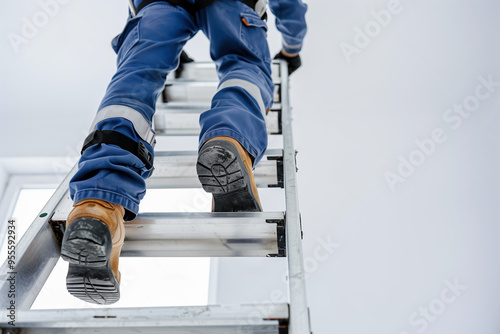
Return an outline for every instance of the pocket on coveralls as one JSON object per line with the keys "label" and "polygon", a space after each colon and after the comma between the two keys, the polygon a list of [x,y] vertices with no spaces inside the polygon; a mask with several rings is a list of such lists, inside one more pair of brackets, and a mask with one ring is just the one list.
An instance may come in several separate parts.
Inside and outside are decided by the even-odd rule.
{"label": "pocket on coveralls", "polygon": [[250,12],[244,12],[240,13],[241,21],[240,39],[244,42],[249,49],[258,57],[265,60],[266,62],[270,61],[270,56],[268,48],[267,37],[267,26],[266,22],[261,19],[255,11]]}
{"label": "pocket on coveralls", "polygon": [[122,32],[118,35],[112,40],[112,47],[115,52],[118,56],[117,62],[120,63],[124,57],[130,50],[139,40],[139,29],[138,25],[142,17],[143,16],[137,16],[133,18],[129,18]]}

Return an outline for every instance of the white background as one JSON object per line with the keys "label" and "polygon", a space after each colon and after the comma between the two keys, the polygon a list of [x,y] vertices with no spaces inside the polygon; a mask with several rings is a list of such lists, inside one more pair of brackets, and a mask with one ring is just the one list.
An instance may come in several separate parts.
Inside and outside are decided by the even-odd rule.
{"label": "white background", "polygon": [[[363,48],[348,61],[338,46],[343,42],[354,45],[355,27],[363,29],[374,20],[371,12],[385,9],[390,1],[337,1],[309,1],[309,30],[302,55],[304,65],[292,78],[292,102],[295,120],[295,143],[298,150],[300,204],[303,220],[308,294],[314,333],[324,334],[479,333],[495,334],[499,332],[500,292],[499,162],[498,153],[500,148],[499,121],[500,86],[456,129],[442,118],[447,110],[474,94],[480,76],[500,82],[499,1],[401,0],[402,10]],[[36,0],[4,2],[0,16],[0,157],[75,156],[116,66],[110,40],[122,29],[126,15],[126,1],[70,1],[16,53],[8,39],[8,33],[22,34],[23,18],[30,20],[42,9]],[[281,278],[284,261],[265,259],[227,259],[219,265],[219,303],[249,302],[270,300],[273,290],[283,289],[283,285],[270,283]],[[405,180],[390,188],[384,175],[388,172],[396,173],[401,159],[419,155],[415,141],[428,139],[435,128],[441,129],[446,137]],[[186,48],[197,60],[208,60],[207,43],[203,36],[198,36]],[[279,50],[280,37],[270,23],[270,41],[273,54]],[[446,282],[459,282],[464,289],[455,295],[446,289]],[[336,245],[332,254],[325,253],[321,245],[329,240]],[[418,313],[430,309],[427,319]]]}

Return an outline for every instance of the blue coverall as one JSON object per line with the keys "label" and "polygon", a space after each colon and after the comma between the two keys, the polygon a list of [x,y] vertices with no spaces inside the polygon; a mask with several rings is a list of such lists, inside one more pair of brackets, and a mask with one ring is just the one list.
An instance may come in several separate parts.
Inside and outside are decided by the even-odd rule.
{"label": "blue coverall", "polygon": [[[136,141],[142,141],[151,153],[153,134],[151,127],[156,101],[164,87],[166,76],[177,67],[180,54],[186,42],[200,30],[210,39],[210,54],[216,65],[220,81],[218,90],[212,100],[211,108],[200,116],[201,133],[199,139],[200,146],[209,139],[218,136],[228,136],[237,140],[255,159],[254,165],[260,160],[267,147],[267,136],[264,113],[272,104],[274,88],[271,77],[271,60],[266,37],[267,26],[254,10],[238,0],[220,0],[200,10],[193,16],[183,9],[164,2],[155,2],[145,7],[134,17],[129,18],[122,33],[113,40],[112,45],[117,55],[117,71],[108,87],[91,130],[111,130],[119,132]],[[138,206],[145,193],[145,180],[152,172],[137,156],[117,146],[108,144],[96,144],[86,149],[79,162],[79,169],[70,182],[70,194],[75,203],[85,199],[99,199],[123,206],[127,211],[125,219],[132,219],[138,213]],[[269,6],[276,18],[277,27],[283,38],[283,49],[289,53],[300,52],[306,31],[305,14],[307,7],[301,0],[269,0]],[[142,0],[134,0],[135,7],[139,6]]]}

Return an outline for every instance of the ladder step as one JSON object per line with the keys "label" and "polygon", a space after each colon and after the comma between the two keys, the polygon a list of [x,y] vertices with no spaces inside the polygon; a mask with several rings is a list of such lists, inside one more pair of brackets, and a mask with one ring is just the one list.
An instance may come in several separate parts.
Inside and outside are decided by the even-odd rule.
{"label": "ladder step", "polygon": [[265,324],[247,325],[242,325],[229,323],[221,326],[209,325],[174,327],[171,326],[167,327],[163,326],[157,327],[129,327],[124,329],[119,326],[98,328],[93,327],[85,328],[18,328],[16,323],[16,327],[22,332],[12,331],[0,332],[7,334],[127,334],[131,333],[152,334],[161,334],[165,333],[172,334],[275,334],[286,333],[281,331],[277,321],[266,321]]}
{"label": "ladder step", "polygon": [[[159,100],[160,103],[182,102],[201,103],[199,102],[209,103],[217,91],[219,81],[196,81],[176,79],[171,81],[167,81],[165,87]],[[273,99],[273,103],[277,103],[281,102],[280,89],[280,82],[275,82],[274,94]]]}
{"label": "ladder step", "polygon": [[[156,108],[156,112],[154,118],[154,123],[156,134],[162,136],[198,135],[200,131],[199,122],[200,114],[209,109],[211,105],[204,103],[168,102],[170,103],[158,102]],[[281,103],[274,103],[270,111],[265,117],[267,130],[268,134],[272,135],[277,134],[281,134]]]}
{"label": "ladder step", "polygon": [[[174,79],[174,73],[172,72],[167,79],[167,83],[175,80],[178,81],[182,80],[191,81],[219,81],[218,76],[216,70],[215,63],[211,62],[193,62],[184,64],[182,75],[180,79]],[[280,61],[274,61],[271,66],[272,75],[273,81],[280,81]]]}
{"label": "ladder step", "polygon": [[250,304],[246,305],[224,306],[217,305],[182,307],[121,308],[64,309],[46,310],[19,311],[16,323],[16,329],[23,329],[21,333],[148,333],[201,334],[241,334],[245,333],[264,334],[278,334],[280,326],[285,328],[289,317],[287,304]]}
{"label": "ladder step", "polygon": [[[120,256],[132,257],[248,257],[285,256],[285,233],[284,214],[280,212],[211,213],[207,212],[188,212],[184,213],[148,213],[140,214],[133,221],[125,222],[125,242]],[[63,224],[71,208],[71,203],[63,208],[58,207],[52,218],[52,224]]]}
{"label": "ladder step", "polygon": [[[160,109],[167,109],[166,112],[170,112],[171,109],[173,113],[198,113],[201,111],[210,109],[210,103],[204,102],[169,102],[167,103],[163,102],[159,102],[156,107]],[[282,104],[279,102],[274,102],[271,108],[271,111],[280,111],[282,108]]]}
{"label": "ladder step", "polygon": [[[161,188],[201,188],[201,186],[196,171],[196,164],[198,153],[197,151],[175,151],[161,152],[155,152],[155,159],[154,163],[155,169],[152,176],[146,182],[148,189]],[[266,151],[265,156],[257,166],[254,171],[254,175],[257,186],[262,188],[277,187],[283,187],[282,149],[271,149]]]}

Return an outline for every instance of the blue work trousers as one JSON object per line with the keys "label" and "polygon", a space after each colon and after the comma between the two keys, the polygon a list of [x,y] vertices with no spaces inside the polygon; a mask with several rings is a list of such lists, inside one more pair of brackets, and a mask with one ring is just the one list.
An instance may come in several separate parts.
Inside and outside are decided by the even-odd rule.
{"label": "blue work trousers", "polygon": [[[153,148],[130,120],[117,114],[116,110],[124,110],[136,113],[151,125],[157,99],[164,87],[166,76],[177,67],[180,54],[186,42],[200,30],[210,39],[210,54],[215,63],[220,81],[218,90],[212,100],[211,108],[200,116],[201,133],[199,139],[200,146],[209,139],[218,136],[229,136],[239,141],[258,163],[267,147],[267,135],[264,117],[265,111],[271,107],[274,89],[271,77],[271,61],[266,36],[267,26],[254,10],[238,0],[219,0],[192,15],[185,10],[165,2],[156,2],[147,6],[127,22],[123,32],[114,39],[112,45],[117,54],[117,71],[111,80],[96,117],[114,108],[114,113],[95,124],[95,129],[117,131],[136,141],[142,141],[151,153]],[[126,219],[132,219],[138,211],[138,206],[145,193],[145,179],[152,173],[137,156],[115,145],[97,144],[86,149],[79,162],[79,170],[70,182],[70,193],[75,203],[85,199],[98,199],[121,205],[127,210]]]}

